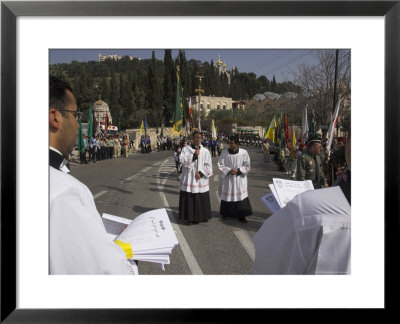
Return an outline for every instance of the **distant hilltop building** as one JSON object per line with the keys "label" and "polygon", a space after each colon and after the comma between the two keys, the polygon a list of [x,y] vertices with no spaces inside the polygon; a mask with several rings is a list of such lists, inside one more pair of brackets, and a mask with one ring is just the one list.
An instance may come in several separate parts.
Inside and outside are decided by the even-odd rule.
{"label": "distant hilltop building", "polygon": [[[98,55],[98,61],[101,62],[105,61],[107,59],[119,60],[122,59],[122,56],[119,56],[115,54],[108,55],[104,55],[100,53]],[[130,60],[133,60],[133,57],[132,56],[128,56]]]}

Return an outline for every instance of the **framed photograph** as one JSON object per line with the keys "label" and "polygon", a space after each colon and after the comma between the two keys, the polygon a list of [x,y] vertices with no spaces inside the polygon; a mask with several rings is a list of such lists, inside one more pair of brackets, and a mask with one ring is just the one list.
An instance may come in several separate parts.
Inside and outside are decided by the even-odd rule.
{"label": "framed photograph", "polygon": [[[400,1],[85,1],[2,1],[1,6],[1,259],[1,321],[9,322],[133,322],[210,322],[234,321],[239,312],[252,316],[251,312],[263,312],[272,308],[357,308],[394,309],[394,302],[391,298],[398,280],[391,260],[396,258],[399,232],[398,171],[400,149],[398,142],[399,109]],[[95,48],[182,49],[223,48],[227,49],[320,48],[349,48],[352,54],[352,159],[353,171],[352,230],[352,274],[348,276],[216,276],[138,276],[128,280],[123,276],[48,276],[48,138],[47,113],[44,108],[48,101],[49,49]]]}

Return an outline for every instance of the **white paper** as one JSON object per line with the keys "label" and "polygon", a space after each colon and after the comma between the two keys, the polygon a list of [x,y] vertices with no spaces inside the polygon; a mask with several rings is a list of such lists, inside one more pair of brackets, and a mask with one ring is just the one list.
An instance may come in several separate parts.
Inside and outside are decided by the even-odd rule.
{"label": "white paper", "polygon": [[112,215],[104,213],[103,212],[102,219],[102,220],[106,230],[110,237],[113,236],[112,240],[113,238],[114,240],[116,236],[120,234],[123,229],[132,222],[132,220]]}
{"label": "white paper", "polygon": [[282,208],[297,195],[300,193],[305,192],[310,190],[314,190],[314,188],[311,180],[299,181],[289,180],[285,179],[273,178],[274,186],[276,191]]}
{"label": "white paper", "polygon": [[266,195],[261,198],[261,200],[270,210],[272,214],[281,209],[281,208],[273,193],[269,193],[271,194]]}
{"label": "white paper", "polygon": [[104,213],[102,216],[103,223],[111,240],[117,239],[131,244],[134,255],[129,261],[138,273],[136,264],[133,260],[151,262],[158,264],[161,269],[165,271],[164,264],[170,264],[169,254],[171,254],[173,248],[178,242],[175,233],[172,228],[168,215],[165,209],[159,209],[150,211],[139,216],[132,220]]}
{"label": "white paper", "polygon": [[281,209],[282,207],[282,206],[278,196],[278,194],[275,188],[274,184],[269,184],[269,187],[276,200],[280,207]]}
{"label": "white paper", "polygon": [[116,239],[131,245],[133,253],[137,251],[144,251],[163,248],[163,249],[172,247],[179,243],[174,232],[165,208],[161,209],[158,209],[147,212],[135,218],[128,226]]}

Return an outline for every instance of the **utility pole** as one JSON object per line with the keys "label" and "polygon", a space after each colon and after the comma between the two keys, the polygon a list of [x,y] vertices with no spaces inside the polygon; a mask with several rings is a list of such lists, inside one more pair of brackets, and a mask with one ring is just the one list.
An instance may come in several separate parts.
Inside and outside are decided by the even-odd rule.
{"label": "utility pole", "polygon": [[[332,114],[334,113],[336,105],[337,99],[337,83],[338,65],[338,61],[339,51],[337,48],[336,53],[335,71],[334,89],[333,100],[333,105]],[[338,122],[337,127],[337,135],[338,137],[339,124]],[[333,120],[332,122],[334,122]]]}
{"label": "utility pole", "polygon": [[199,80],[199,88],[194,90],[196,91],[194,92],[198,93],[199,97],[198,110],[198,130],[202,129],[201,128],[200,121],[200,116],[201,98],[201,93],[204,93],[204,91],[205,90],[201,89],[201,80],[205,77],[197,73],[196,78],[200,79]]}

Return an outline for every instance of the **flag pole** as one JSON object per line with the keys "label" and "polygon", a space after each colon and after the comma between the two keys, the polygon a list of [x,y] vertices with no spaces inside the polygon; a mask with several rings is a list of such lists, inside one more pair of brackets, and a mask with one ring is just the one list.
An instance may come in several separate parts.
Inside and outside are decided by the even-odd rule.
{"label": "flag pole", "polygon": [[198,111],[198,130],[201,131],[200,113],[201,101],[201,93],[204,93],[204,91],[205,90],[201,89],[201,80],[205,77],[197,73],[196,78],[200,79],[199,80],[199,88],[194,90],[199,94]]}

